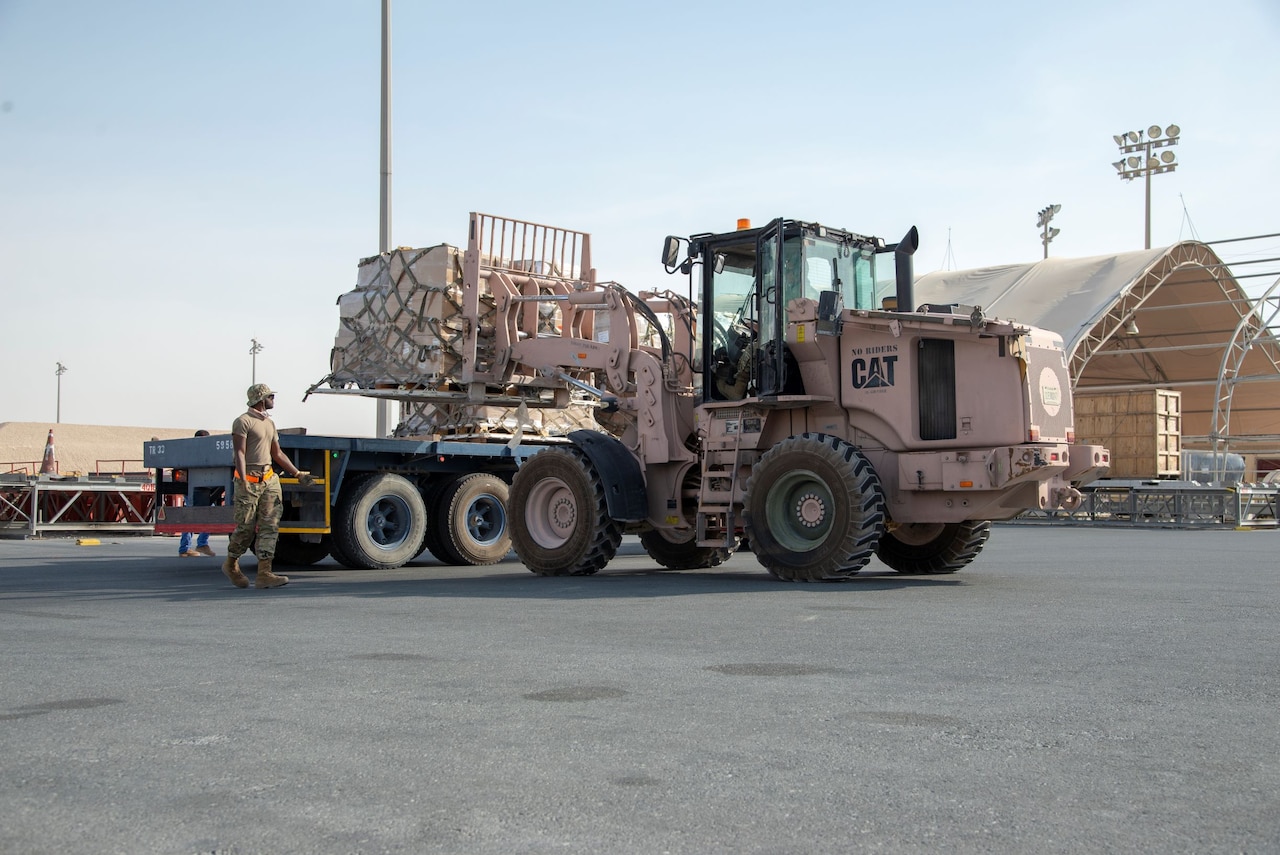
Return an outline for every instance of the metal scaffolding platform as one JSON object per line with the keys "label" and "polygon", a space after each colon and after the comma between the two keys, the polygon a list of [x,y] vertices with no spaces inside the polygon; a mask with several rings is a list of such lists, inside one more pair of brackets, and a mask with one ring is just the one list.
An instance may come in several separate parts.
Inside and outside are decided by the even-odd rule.
{"label": "metal scaffolding platform", "polygon": [[109,531],[152,534],[155,500],[155,482],[150,476],[70,476],[9,474],[0,476],[0,537],[35,537],[54,532],[68,533]]}
{"label": "metal scaffolding platform", "polygon": [[1074,511],[1031,511],[1012,521],[1020,523],[1106,525],[1181,528],[1277,528],[1277,506],[1280,501],[1280,484],[1238,484],[1226,486],[1214,486],[1184,481],[1104,480],[1082,487],[1083,503]]}

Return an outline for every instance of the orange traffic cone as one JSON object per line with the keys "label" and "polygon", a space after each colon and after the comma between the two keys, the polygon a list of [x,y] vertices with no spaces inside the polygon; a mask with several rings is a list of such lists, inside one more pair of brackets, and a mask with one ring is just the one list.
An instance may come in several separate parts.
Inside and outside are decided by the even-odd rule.
{"label": "orange traffic cone", "polygon": [[40,474],[57,474],[58,469],[55,454],[55,449],[52,429],[50,428],[45,448],[43,460],[40,469]]}

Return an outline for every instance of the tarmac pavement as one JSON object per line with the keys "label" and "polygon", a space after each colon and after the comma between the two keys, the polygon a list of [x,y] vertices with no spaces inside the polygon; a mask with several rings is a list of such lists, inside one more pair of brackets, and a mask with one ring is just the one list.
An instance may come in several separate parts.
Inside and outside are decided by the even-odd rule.
{"label": "tarmac pavement", "polygon": [[349,571],[329,562],[289,573],[292,583],[277,590],[234,589],[219,572],[220,559],[179,559],[174,538],[103,537],[98,547],[63,539],[0,542],[0,853],[386,853],[1280,852],[1280,537],[1279,533],[997,526],[986,550],[970,568],[950,577],[899,577],[877,562],[847,584],[778,583],[746,553],[712,571],[659,572],[632,537],[605,572],[585,578],[536,578],[512,558],[490,568],[458,568],[425,561],[394,571]]}

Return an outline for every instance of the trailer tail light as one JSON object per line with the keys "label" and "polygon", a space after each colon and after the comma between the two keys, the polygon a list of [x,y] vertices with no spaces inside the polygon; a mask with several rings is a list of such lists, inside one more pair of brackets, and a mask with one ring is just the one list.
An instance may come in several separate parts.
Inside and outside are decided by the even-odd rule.
{"label": "trailer tail light", "polygon": [[1076,440],[1076,434],[1073,426],[1066,429],[1066,439],[1068,444],[1075,444]]}
{"label": "trailer tail light", "polygon": [[1030,442],[1037,442],[1040,438],[1040,427],[1034,425],[1029,428],[1028,436]]}
{"label": "trailer tail light", "polygon": [[958,485],[962,488],[973,488],[973,481],[965,481],[960,481]]}

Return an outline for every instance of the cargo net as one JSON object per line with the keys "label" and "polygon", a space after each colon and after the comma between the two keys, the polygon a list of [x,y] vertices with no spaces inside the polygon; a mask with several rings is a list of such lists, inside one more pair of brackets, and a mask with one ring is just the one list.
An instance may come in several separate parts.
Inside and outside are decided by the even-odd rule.
{"label": "cargo net", "polygon": [[[513,401],[500,404],[454,403],[447,399],[463,394],[456,382],[459,368],[463,363],[466,325],[462,305],[462,251],[445,243],[426,249],[399,249],[361,261],[355,289],[338,297],[340,322],[331,356],[330,373],[310,388],[308,395],[325,385],[334,390],[380,390],[401,401],[401,419],[394,432],[398,436],[459,435],[518,435],[561,436],[581,428],[596,428],[587,396],[572,395],[568,407],[551,409]],[[477,372],[489,372],[494,362],[493,330],[496,322],[496,301],[486,287],[479,296],[478,338],[475,357]],[[558,319],[549,312],[541,321],[549,332],[555,331]]]}

